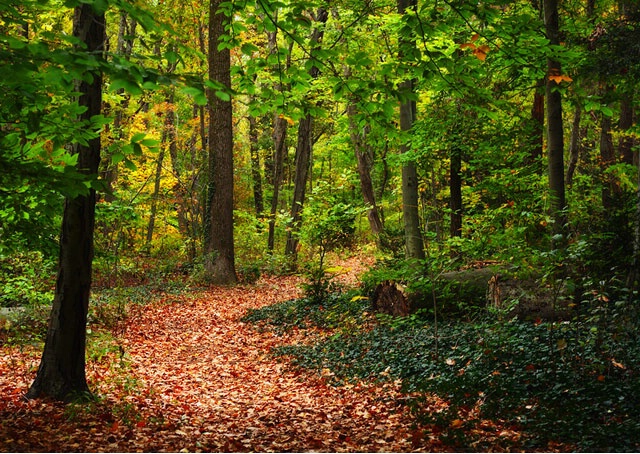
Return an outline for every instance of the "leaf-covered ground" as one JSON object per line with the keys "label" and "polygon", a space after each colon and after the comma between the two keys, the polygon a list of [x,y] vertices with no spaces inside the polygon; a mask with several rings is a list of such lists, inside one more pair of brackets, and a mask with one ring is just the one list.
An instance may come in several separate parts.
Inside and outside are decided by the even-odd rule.
{"label": "leaf-covered ground", "polygon": [[[374,384],[364,383],[338,387],[329,385],[323,376],[291,368],[269,354],[274,347],[288,343],[307,342],[314,333],[301,331],[283,335],[259,329],[239,321],[246,311],[299,296],[299,282],[292,278],[264,278],[255,285],[232,288],[212,288],[178,296],[164,296],[141,306],[130,314],[118,351],[109,350],[102,355],[93,354],[87,366],[90,385],[98,399],[88,404],[63,404],[39,400],[26,402],[22,398],[35,375],[41,346],[1,346],[0,354],[0,450],[4,452],[45,451],[124,452],[191,451],[360,451],[445,451],[454,449],[439,441],[438,436],[415,428],[398,383]],[[500,429],[490,428],[498,436]]]}

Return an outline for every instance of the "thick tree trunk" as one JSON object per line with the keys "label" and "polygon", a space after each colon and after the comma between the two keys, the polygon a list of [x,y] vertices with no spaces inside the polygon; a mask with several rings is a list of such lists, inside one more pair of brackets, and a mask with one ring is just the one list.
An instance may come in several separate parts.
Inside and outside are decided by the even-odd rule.
{"label": "thick tree trunk", "polygon": [[[73,398],[89,392],[85,372],[86,326],[92,274],[93,242],[96,194],[92,188],[87,195],[65,200],[60,241],[60,252],[55,295],[42,357],[36,377],[27,394],[27,398],[46,396],[60,400]],[[105,42],[105,22],[104,13],[96,13],[88,3],[75,8],[73,32],[75,37],[86,44],[86,51],[99,59]],[[79,82],[79,105],[87,108],[79,119],[86,121],[101,112],[102,92],[102,76],[100,72],[93,72],[89,81]],[[75,144],[73,149],[78,155],[77,168],[88,175],[96,175],[99,168],[101,144],[99,134],[85,145]]]}
{"label": "thick tree trunk", "polygon": [[[404,161],[402,168],[402,194],[406,252],[407,258],[423,260],[425,256],[423,240],[420,228],[417,167],[414,161]],[[407,98],[400,102],[400,130],[408,133],[411,129],[416,117],[416,102],[410,99],[414,93],[414,80],[406,80],[400,84],[400,93]],[[397,5],[399,14],[404,15],[409,10],[417,11],[417,0],[398,0]],[[414,45],[410,37],[399,36],[400,58],[404,58],[407,48]],[[410,150],[405,141],[400,148],[400,152],[404,154]]]}
{"label": "thick tree trunk", "polygon": [[[212,283],[224,285],[236,283],[233,225],[233,195],[234,191],[233,170],[233,141],[232,104],[230,99],[222,99],[215,94],[213,90],[208,90],[209,122],[209,178],[207,202],[207,232],[205,248],[205,267],[207,278]],[[225,28],[230,19],[220,8],[223,2],[219,0],[210,0],[209,40],[208,59],[210,80],[230,89],[231,84],[230,67],[231,62],[229,49],[223,38],[226,32]],[[223,47],[219,48],[220,43],[225,43]]]}
{"label": "thick tree trunk", "polygon": [[[547,61],[548,73],[546,88],[547,110],[548,155],[549,185],[551,199],[551,214],[554,220],[554,231],[559,234],[564,232],[567,220],[565,215],[566,201],[565,195],[564,144],[562,109],[562,99],[558,83],[548,76],[562,76],[561,62],[549,57]],[[558,0],[544,0],[544,12],[546,33],[551,45],[559,45],[559,31]]]}

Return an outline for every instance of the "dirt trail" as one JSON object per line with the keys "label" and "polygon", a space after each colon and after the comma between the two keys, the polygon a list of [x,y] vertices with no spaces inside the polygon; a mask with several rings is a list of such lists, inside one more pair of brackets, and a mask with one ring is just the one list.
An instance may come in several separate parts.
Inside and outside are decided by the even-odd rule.
{"label": "dirt trail", "polygon": [[[265,306],[299,296],[299,287],[293,278],[267,278],[252,286],[210,289],[152,302],[130,318],[122,345],[129,365],[123,370],[116,355],[88,363],[88,375],[93,387],[101,398],[97,404],[81,407],[41,401],[23,402],[19,399],[31,380],[38,361],[36,352],[21,352],[3,347],[0,366],[4,372],[0,380],[0,451],[227,451],[353,451],[408,451],[442,449],[412,436],[411,421],[396,384],[376,385],[328,386],[323,377],[311,372],[296,371],[268,354],[273,347],[302,340],[301,333],[282,336],[242,323],[240,319],[248,309]],[[354,280],[355,268],[342,279]]]}

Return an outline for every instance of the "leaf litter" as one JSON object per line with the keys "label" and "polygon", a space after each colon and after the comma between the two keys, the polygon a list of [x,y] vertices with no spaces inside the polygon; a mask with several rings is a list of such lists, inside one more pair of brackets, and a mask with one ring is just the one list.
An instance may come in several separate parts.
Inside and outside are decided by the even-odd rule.
{"label": "leaf litter", "polygon": [[[39,361],[41,346],[0,346],[0,450],[18,452],[281,452],[289,451],[363,452],[454,451],[436,435],[415,426],[399,382],[373,383],[364,382],[340,386],[329,385],[330,370],[321,374],[292,368],[268,353],[276,346],[305,342],[315,334],[310,330],[298,330],[283,334],[257,329],[240,321],[247,310],[266,306],[300,296],[299,281],[293,277],[266,277],[253,286],[217,287],[150,301],[128,320],[119,352],[110,352],[86,364],[90,387],[98,398],[86,404],[65,404],[44,400],[25,401],[23,397],[34,377]],[[341,277],[347,283],[356,282],[352,274],[347,273]]]}

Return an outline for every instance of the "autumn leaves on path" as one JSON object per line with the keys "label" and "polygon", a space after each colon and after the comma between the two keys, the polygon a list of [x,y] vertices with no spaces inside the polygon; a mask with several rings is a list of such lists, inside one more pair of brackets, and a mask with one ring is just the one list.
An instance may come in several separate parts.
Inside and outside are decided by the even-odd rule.
{"label": "autumn leaves on path", "polygon": [[0,403],[0,449],[6,451],[288,451],[409,451],[434,449],[423,445],[428,440],[412,441],[411,421],[396,384],[330,386],[316,373],[296,370],[269,354],[276,345],[306,341],[302,333],[281,336],[243,323],[239,320],[249,310],[300,296],[294,279],[262,279],[256,286],[211,289],[175,296],[167,296],[144,306],[129,318],[122,346],[124,366],[117,366],[120,361],[116,353],[87,365],[92,388],[100,398],[95,404],[68,406],[44,401],[22,402],[19,396],[25,391],[37,362],[37,356],[3,347],[1,389],[4,403]]}

